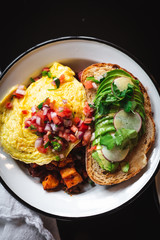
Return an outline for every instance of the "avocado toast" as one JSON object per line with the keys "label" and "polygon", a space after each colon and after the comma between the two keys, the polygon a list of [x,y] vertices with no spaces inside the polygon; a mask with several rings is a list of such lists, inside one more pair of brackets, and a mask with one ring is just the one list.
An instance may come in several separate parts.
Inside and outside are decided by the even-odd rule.
{"label": "avocado toast", "polygon": [[141,171],[147,164],[147,153],[154,143],[155,137],[155,125],[152,116],[150,100],[146,90],[138,79],[130,73],[116,64],[98,63],[90,66],[83,70],[81,77],[81,82],[85,85],[88,104],[94,109],[94,122],[92,140],[87,147],[86,156],[86,167],[89,177],[96,183],[102,185],[110,185],[119,183],[129,179]]}

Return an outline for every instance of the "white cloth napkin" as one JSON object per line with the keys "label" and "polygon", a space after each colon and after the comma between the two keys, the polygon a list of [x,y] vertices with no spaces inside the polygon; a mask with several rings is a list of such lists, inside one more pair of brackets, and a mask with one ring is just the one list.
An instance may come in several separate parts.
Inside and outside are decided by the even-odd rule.
{"label": "white cloth napkin", "polygon": [[23,205],[10,195],[2,185],[0,183],[0,240],[55,240],[60,240],[59,232],[58,229],[57,224],[55,219],[39,214],[31,210]]}

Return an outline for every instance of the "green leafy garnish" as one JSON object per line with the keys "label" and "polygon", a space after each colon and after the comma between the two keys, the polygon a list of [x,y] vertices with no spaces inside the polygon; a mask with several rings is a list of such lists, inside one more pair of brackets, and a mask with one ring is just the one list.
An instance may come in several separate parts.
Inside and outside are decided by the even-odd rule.
{"label": "green leafy garnish", "polygon": [[59,161],[60,160],[60,156],[55,156],[56,161]]}
{"label": "green leafy garnish", "polygon": [[54,83],[55,81],[56,88],[52,89],[48,89],[48,91],[57,90],[60,86],[60,82],[59,78],[55,77],[53,77]]}
{"label": "green leafy garnish", "polygon": [[42,76],[49,76],[47,77],[52,78],[52,75],[50,71],[42,71]]}
{"label": "green leafy garnish", "polygon": [[122,149],[123,149],[127,146],[130,146],[132,140],[132,144],[133,146],[136,142],[138,135],[138,134],[135,130],[122,128],[116,131],[114,136],[108,133],[104,135],[101,135],[100,139],[100,143],[101,145],[105,145],[109,151],[110,150],[112,149],[116,146],[118,146]]}
{"label": "green leafy garnish", "polygon": [[63,146],[59,143],[55,141],[51,141],[53,148],[55,151],[61,151],[62,147]]}
{"label": "green leafy garnish", "polygon": [[43,103],[48,99],[48,97],[36,107],[39,109],[41,109],[43,107]]}
{"label": "green leafy garnish", "polygon": [[50,142],[48,141],[44,146],[45,149],[48,147]]}
{"label": "green leafy garnish", "polygon": [[107,148],[108,149],[110,150],[114,148],[115,144],[115,140],[108,132],[108,134],[101,136],[100,140],[100,144],[103,145],[105,145]]}
{"label": "green leafy garnish", "polygon": [[93,77],[88,77],[87,76],[86,81],[91,81],[96,83],[100,83],[101,82],[97,80]]}
{"label": "green leafy garnish", "polygon": [[35,82],[35,81],[31,76],[30,80],[31,82]]}
{"label": "green leafy garnish", "polygon": [[130,140],[137,138],[138,134],[135,130],[122,128],[122,129],[117,130],[115,134],[115,141],[116,145],[123,149],[124,148],[128,145],[130,144]]}
{"label": "green leafy garnish", "polygon": [[48,71],[42,71],[42,76],[47,76],[48,75]]}
{"label": "green leafy garnish", "polygon": [[52,78],[52,75],[50,71],[47,73],[47,74],[49,78]]}
{"label": "green leafy garnish", "polygon": [[112,88],[114,96],[119,99],[123,99],[125,98],[130,99],[133,94],[134,85],[133,85],[129,83],[128,84],[128,88],[122,91],[120,91],[115,83],[113,81],[112,86]]}
{"label": "green leafy garnish", "polygon": [[124,107],[124,111],[127,112],[133,112],[134,114],[134,111],[137,105],[136,101],[132,100],[134,101],[130,101],[130,100],[126,102],[123,107]]}
{"label": "green leafy garnish", "polygon": [[45,102],[41,102],[37,107],[39,109],[41,109],[43,107],[43,103]]}
{"label": "green leafy garnish", "polygon": [[30,128],[32,130],[38,129],[33,125],[31,125],[27,128]]}

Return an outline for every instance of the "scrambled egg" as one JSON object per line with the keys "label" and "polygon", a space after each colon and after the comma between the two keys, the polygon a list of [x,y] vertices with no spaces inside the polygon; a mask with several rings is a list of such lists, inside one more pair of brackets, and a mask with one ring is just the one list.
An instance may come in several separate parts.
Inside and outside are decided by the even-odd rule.
{"label": "scrambled egg", "polygon": [[[53,160],[56,160],[56,156],[63,153],[66,157],[76,144],[80,141],[78,140],[74,143],[69,142],[68,148],[64,151],[59,153],[55,153],[50,150],[43,154],[38,151],[35,147],[35,142],[38,136],[28,129],[24,127],[25,120],[31,116],[31,107],[36,106],[42,102],[48,97],[51,101],[56,100],[55,107],[60,107],[64,105],[62,100],[67,99],[67,106],[71,109],[75,116],[84,119],[83,109],[86,98],[85,91],[82,84],[74,77],[75,73],[68,67],[60,64],[55,61],[50,69],[50,71],[54,77],[60,77],[63,73],[65,77],[63,82],[58,89],[51,91],[47,90],[55,88],[52,84],[53,79],[47,76],[41,77],[38,81],[31,83],[27,89],[24,97],[20,99],[14,97],[11,101],[13,106],[12,110],[5,107],[5,105],[9,98],[10,100],[13,93],[17,86],[10,91],[3,99],[0,103],[0,141],[1,145],[6,152],[10,154],[13,158],[17,159],[26,163],[36,163],[40,165],[47,164]],[[28,114],[24,115],[21,110],[28,110]]]}

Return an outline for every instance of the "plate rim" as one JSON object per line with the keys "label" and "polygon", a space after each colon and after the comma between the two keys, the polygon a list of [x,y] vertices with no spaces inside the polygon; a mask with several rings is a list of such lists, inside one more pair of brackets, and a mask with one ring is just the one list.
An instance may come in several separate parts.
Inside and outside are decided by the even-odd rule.
{"label": "plate rim", "polygon": [[[144,66],[142,62],[136,57],[125,49],[124,49],[116,44],[110,42],[105,40],[100,39],[95,37],[85,36],[64,36],[58,38],[50,39],[46,41],[39,43],[28,49],[22,53],[12,61],[9,64],[4,70],[0,77],[0,81],[13,65],[17,62],[23,57],[32,51],[36,49],[51,43],[70,40],[85,40],[102,43],[104,44],[112,47],[119,50],[127,55],[137,63],[146,73],[149,76],[153,83],[160,97],[160,87],[158,83],[153,76],[149,71],[146,66]],[[148,181],[138,193],[126,202],[119,206],[113,209],[106,212],[101,213],[89,216],[72,217],[66,216],[60,216],[55,214],[49,213],[35,207],[28,203],[17,195],[4,181],[0,175],[0,182],[7,191],[17,200],[25,206],[38,213],[61,220],[80,220],[87,219],[96,218],[100,217],[104,215],[108,215],[116,212],[129,205],[133,202],[147,189],[154,179],[160,167],[160,162],[159,162],[155,171],[151,177]]]}

